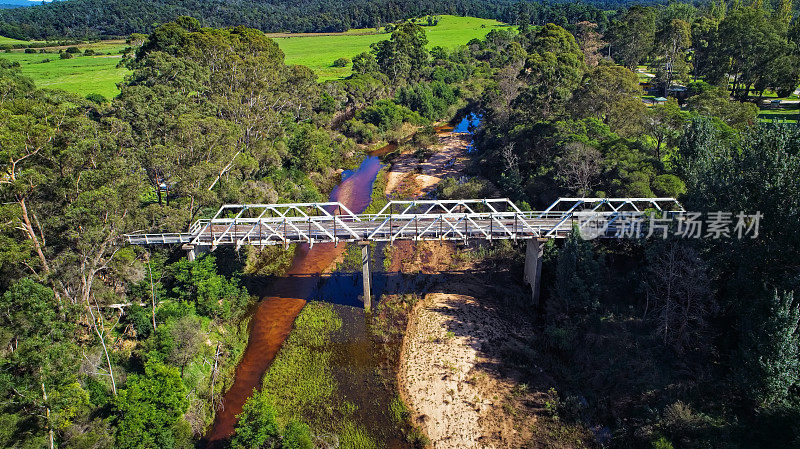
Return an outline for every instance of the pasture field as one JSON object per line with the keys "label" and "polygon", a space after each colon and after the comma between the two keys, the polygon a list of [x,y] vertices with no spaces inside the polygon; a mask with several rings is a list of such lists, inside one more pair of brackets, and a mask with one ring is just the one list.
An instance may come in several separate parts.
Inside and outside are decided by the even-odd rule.
{"label": "pasture field", "polygon": [[[76,55],[73,59],[60,60],[58,50],[66,47],[47,47],[48,53],[39,53],[29,54],[20,49],[7,53],[0,53],[0,57],[19,62],[25,75],[31,77],[38,87],[60,89],[83,95],[100,94],[109,99],[119,94],[116,84],[122,81],[128,70],[116,67],[121,57],[120,53],[126,46],[123,40],[115,40],[77,45],[84,52],[88,47],[101,54],[93,56]],[[341,33],[323,33],[293,34],[277,33],[268,35],[275,40],[286,55],[286,63],[306,65],[318,75],[320,81],[345,77],[351,74],[351,64],[346,67],[332,67],[333,61],[339,58],[350,58],[369,49],[371,44],[389,38],[389,34],[372,29],[354,29]],[[437,26],[424,26],[429,42],[429,47],[440,46],[449,48],[465,44],[473,38],[482,38],[493,29],[507,29],[511,27],[494,20],[441,15]],[[20,43],[24,42],[0,36],[0,43]]]}
{"label": "pasture field", "polygon": [[119,40],[77,45],[82,51],[90,48],[100,55],[86,56],[77,53],[72,59],[60,59],[58,50],[65,47],[50,47],[46,49],[49,53],[36,53],[28,54],[21,50],[16,50],[9,53],[0,53],[0,57],[19,63],[23,74],[33,79],[37,87],[46,88],[61,89],[84,96],[90,94],[99,94],[108,99],[112,98],[120,92],[115,85],[122,80],[128,70],[117,66],[121,59],[121,52],[126,46],[124,42]]}
{"label": "pasture field", "polygon": [[[369,49],[371,44],[389,38],[390,34],[384,32],[377,34],[374,29],[357,29],[342,33],[298,35],[276,34],[271,35],[286,55],[286,63],[306,65],[316,73],[321,81],[349,76],[351,72],[351,66],[338,68],[331,65],[338,58],[350,58]],[[507,29],[511,27],[495,20],[442,15],[437,25],[424,27],[429,42],[428,47],[440,46],[449,48],[465,44],[474,38],[482,38],[493,29]]]}
{"label": "pasture field", "polygon": [[0,44],[18,44],[25,43],[28,41],[19,40],[2,36],[0,36]]}

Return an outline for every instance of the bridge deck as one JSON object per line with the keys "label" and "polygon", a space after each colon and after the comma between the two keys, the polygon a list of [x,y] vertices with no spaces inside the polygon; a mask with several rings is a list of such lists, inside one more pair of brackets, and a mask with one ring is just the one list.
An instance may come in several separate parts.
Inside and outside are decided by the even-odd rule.
{"label": "bridge deck", "polygon": [[646,217],[646,210],[654,210],[670,213],[683,211],[682,207],[673,198],[636,198],[614,199],[590,198],[562,198],[543,211],[522,211],[507,199],[436,201],[392,201],[377,214],[355,214],[339,203],[313,203],[257,205],[225,205],[210,219],[197,220],[186,233],[144,234],[130,234],[126,236],[128,243],[138,245],[183,243],[197,246],[240,245],[285,245],[296,243],[350,242],[361,241],[509,239],[562,238],[570,234],[576,225],[584,226],[588,222],[602,223],[596,237],[616,237],[622,216]]}

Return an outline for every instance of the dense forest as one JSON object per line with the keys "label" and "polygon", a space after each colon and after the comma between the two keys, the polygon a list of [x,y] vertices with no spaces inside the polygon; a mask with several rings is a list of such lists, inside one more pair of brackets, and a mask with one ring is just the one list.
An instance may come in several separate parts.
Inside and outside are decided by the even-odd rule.
{"label": "dense forest", "polygon": [[[283,252],[220,251],[189,262],[178,249],[151,252],[122,245],[122,234],[140,230],[177,232],[227,202],[322,201],[338,180],[337,169],[355,167],[370,144],[401,138],[409,128],[421,129],[418,145],[425,146],[434,122],[448,119],[466,105],[483,114],[483,126],[475,137],[474,178],[459,180],[447,195],[471,197],[491,184],[519,203],[539,208],[560,195],[675,196],[692,211],[764,212],[758,239],[587,242],[576,238],[546,249],[544,306],[536,316],[542,333],[517,360],[522,369],[545,369],[558,384],[562,400],[552,407],[564,423],[608,429],[596,444],[619,448],[794,447],[800,445],[800,313],[794,293],[800,290],[800,220],[800,133],[796,124],[759,123],[755,104],[765,92],[790,93],[800,82],[800,22],[792,19],[790,2],[775,6],[714,3],[701,7],[677,3],[658,8],[634,6],[608,18],[591,7],[562,5],[557,11],[583,11],[550,23],[533,13],[541,4],[508,5],[503,15],[522,10],[526,18],[517,31],[492,31],[484,38],[450,50],[426,47],[425,26],[401,21],[389,39],[354,57],[352,77],[318,84],[308,67],[286,65],[279,47],[256,28],[318,30],[377,25],[377,20],[397,20],[410,11],[402,8],[366,16],[367,7],[316,4],[319,11],[337,7],[338,19],[298,9],[282,17],[244,8],[186,9],[205,21],[184,17],[155,27],[147,37],[133,36],[124,62],[132,71],[112,102],[96,102],[63,92],[38,89],[0,56],[0,153],[5,173],[0,183],[0,240],[0,447],[124,448],[193,447],[205,434],[247,341],[248,308],[253,301],[242,284],[242,273],[271,274],[286,256]],[[23,36],[121,34],[147,30],[164,16],[139,19],[147,7],[116,11],[78,25],[62,20],[87,14],[37,16],[90,4],[74,0],[13,12],[31,17],[14,25]],[[320,429],[278,417],[269,391],[254,396],[246,405],[231,446],[311,448]],[[655,75],[652,87],[673,97],[673,85],[686,86],[686,96],[646,108],[635,67],[646,64]],[[25,29],[39,20],[52,26]]]}
{"label": "dense forest", "polygon": [[439,0],[414,1],[410,0],[361,0],[343,3],[335,0],[313,0],[287,3],[282,1],[206,0],[179,1],[171,0],[146,1],[132,0],[70,0],[0,12],[0,35],[21,39],[57,37],[81,37],[126,36],[135,32],[150,32],[155,24],[167,22],[183,15],[198,17],[204,27],[246,26],[268,32],[321,32],[344,31],[351,28],[378,28],[388,23],[429,14],[448,14],[496,19],[513,24],[530,23],[539,25],[551,22],[562,26],[584,20],[603,22],[603,8],[620,4],[595,2],[532,2],[472,0],[467,1]]}

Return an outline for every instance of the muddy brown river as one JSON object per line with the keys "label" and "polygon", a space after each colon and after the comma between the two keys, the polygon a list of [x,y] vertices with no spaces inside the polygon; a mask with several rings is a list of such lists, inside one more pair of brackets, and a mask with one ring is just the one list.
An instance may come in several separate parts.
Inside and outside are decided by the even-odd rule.
{"label": "muddy brown river", "polygon": [[[270,294],[259,303],[251,319],[249,340],[241,361],[237,367],[233,384],[223,397],[222,406],[217,411],[216,418],[207,437],[210,447],[216,447],[232,435],[236,424],[236,417],[254,390],[260,388],[262,377],[292,329],[293,323],[314,290],[318,281],[317,275],[327,269],[346,249],[346,244],[315,244],[312,248],[305,244],[298,246],[292,264],[285,277],[280,278],[270,285]],[[369,204],[372,187],[381,166],[378,157],[370,156],[365,159],[356,171],[343,173],[344,180],[331,192],[330,201],[339,201],[355,213],[363,212]]]}

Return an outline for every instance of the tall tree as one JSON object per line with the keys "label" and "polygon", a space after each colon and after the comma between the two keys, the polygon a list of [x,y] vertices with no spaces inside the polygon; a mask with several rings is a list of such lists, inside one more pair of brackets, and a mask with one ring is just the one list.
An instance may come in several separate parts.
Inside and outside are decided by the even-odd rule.
{"label": "tall tree", "polygon": [[728,76],[732,76],[731,94],[741,99],[746,99],[754,85],[761,84],[768,85],[775,80],[777,75],[768,63],[787,53],[787,44],[776,23],[768,18],[762,9],[743,7],[730,12],[721,22],[710,50],[712,61],[708,74],[709,80],[713,83],[724,83]]}
{"label": "tall tree", "polygon": [[597,117],[610,126],[612,130],[626,136],[631,136],[640,132],[646,109],[640,98],[642,92],[636,74],[624,67],[609,63],[602,63],[587,72],[582,83],[575,93],[575,97],[571,109],[578,117]]}
{"label": "tall tree", "polygon": [[427,61],[429,56],[426,46],[428,41],[423,27],[411,21],[407,21],[401,24],[393,31],[390,39],[372,44],[372,51],[382,72],[395,81],[401,79],[416,78],[419,74],[419,70]]}
{"label": "tall tree", "polygon": [[527,85],[522,94],[516,99],[518,108],[522,110],[525,118],[533,121],[552,118],[563,113],[565,106],[581,79],[585,70],[584,56],[573,36],[563,28],[552,24],[548,24],[530,33],[527,55],[522,75]]}
{"label": "tall tree", "polygon": [[673,19],[656,34],[656,48],[659,57],[655,61],[656,81],[661,85],[663,96],[667,96],[669,88],[674,80],[683,80],[689,73],[690,65],[687,60],[687,52],[691,45],[691,31],[689,23],[680,19]]}
{"label": "tall tree", "polygon": [[795,302],[792,292],[780,293],[775,291],[756,301],[749,314],[742,318],[742,341],[739,348],[739,363],[735,371],[742,393],[760,407],[767,407],[787,400],[789,388],[800,383],[800,308]]}
{"label": "tall tree", "polygon": [[637,66],[650,51],[654,42],[656,29],[655,20],[655,13],[652,8],[635,5],[629,8],[619,19],[612,22],[610,32],[611,38],[610,55],[619,63],[632,70]]}
{"label": "tall tree", "polygon": [[597,30],[599,26],[595,23],[583,21],[576,24],[577,30],[575,34],[576,39],[585,58],[585,62],[588,67],[592,67],[597,66],[602,58],[600,51],[606,44],[602,39],[602,35]]}

